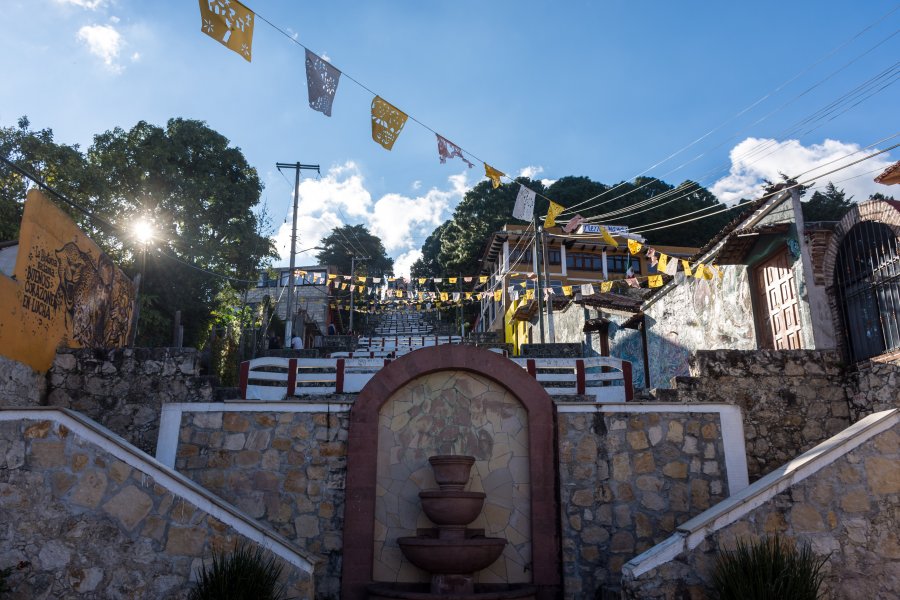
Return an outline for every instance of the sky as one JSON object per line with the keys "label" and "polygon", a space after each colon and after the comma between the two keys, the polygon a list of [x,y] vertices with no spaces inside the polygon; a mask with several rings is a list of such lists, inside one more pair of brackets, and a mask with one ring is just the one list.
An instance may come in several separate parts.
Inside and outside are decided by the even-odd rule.
{"label": "sky", "polygon": [[[4,76],[0,88],[0,126],[10,127],[26,114],[34,129],[52,128],[56,141],[88,147],[96,134],[145,121],[161,125],[174,116],[202,120],[242,150],[265,184],[262,198],[284,265],[289,259],[293,173],[277,171],[275,162],[319,164],[322,173],[303,172],[298,199],[298,251],[315,246],[335,226],[364,224],[383,241],[398,274],[405,275],[427,236],[449,217],[467,190],[484,178],[483,161],[512,176],[525,175],[548,182],[573,174],[611,185],[646,174],[675,185],[687,179],[701,183],[727,203],[758,196],[762,180],[801,174],[821,189],[830,181],[859,201],[878,191],[900,197],[895,191],[871,180],[900,156],[900,148],[846,168],[848,163],[898,143],[900,3],[876,0],[853,3],[829,0],[729,2],[462,0],[453,2],[256,0],[245,3],[257,14],[250,63],[201,32],[199,4],[193,0],[2,0],[8,26],[0,40]],[[309,108],[303,46],[329,61],[342,72],[330,117]],[[411,116],[390,152],[371,139],[370,106],[375,93]],[[457,158],[439,162],[435,131],[462,148],[473,169]],[[314,250],[298,254],[297,264],[315,264]]]}

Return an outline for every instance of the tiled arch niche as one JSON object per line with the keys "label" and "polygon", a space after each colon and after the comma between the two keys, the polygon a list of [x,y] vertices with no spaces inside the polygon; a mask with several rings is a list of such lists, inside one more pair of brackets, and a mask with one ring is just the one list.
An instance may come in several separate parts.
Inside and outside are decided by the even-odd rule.
{"label": "tiled arch niche", "polygon": [[480,575],[483,582],[529,582],[538,587],[540,598],[555,598],[560,586],[560,543],[555,485],[554,412],[552,400],[535,380],[514,363],[491,352],[472,347],[447,345],[414,351],[380,371],[362,391],[351,410],[344,527],[342,593],[345,600],[366,598],[365,585],[373,581],[420,581],[424,575],[402,559],[394,541],[399,535],[415,535],[415,528],[429,526],[418,503],[418,490],[435,486],[426,458],[437,453],[471,454],[477,459],[469,489],[487,491],[485,512],[472,526],[486,529],[485,534],[505,537],[511,541],[497,565]]}

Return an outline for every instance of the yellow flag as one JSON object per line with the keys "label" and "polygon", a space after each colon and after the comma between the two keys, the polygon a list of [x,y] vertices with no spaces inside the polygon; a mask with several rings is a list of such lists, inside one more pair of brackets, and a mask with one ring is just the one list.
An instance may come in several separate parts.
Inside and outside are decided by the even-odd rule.
{"label": "yellow flag", "polygon": [[521,287],[525,288],[527,285],[527,281],[524,281],[520,283]]}
{"label": "yellow flag", "polygon": [[660,273],[665,273],[667,266],[669,257],[663,253],[659,253],[658,258],[657,271]]}
{"label": "yellow flag", "polygon": [[335,274],[327,274],[327,278],[328,280],[332,280],[336,278],[338,276]]}
{"label": "yellow flag", "polygon": [[391,282],[392,282],[396,281],[396,277],[390,276],[392,277],[388,277],[388,281]]}
{"label": "yellow flag", "polygon": [[404,293],[400,290],[396,290],[395,294],[397,298],[402,298],[403,294]]}
{"label": "yellow flag", "polygon": [[573,286],[562,286],[562,290],[565,296],[572,296]]}
{"label": "yellow flag", "polygon": [[357,276],[357,281],[360,282],[364,283],[366,281],[366,277],[364,276]]}
{"label": "yellow flag", "polygon": [[496,290],[493,295],[494,295],[494,300],[496,301],[500,301],[502,297],[502,290]]}
{"label": "yellow flag", "polygon": [[240,55],[250,62],[255,13],[236,0],[199,0],[201,16],[201,31]]}
{"label": "yellow flag", "polygon": [[636,255],[642,249],[642,244],[632,239],[627,240],[628,249],[632,255]]}
{"label": "yellow flag", "polygon": [[544,222],[544,229],[549,228],[554,226],[556,217],[565,210],[565,207],[550,200],[550,202],[547,215]]}
{"label": "yellow flag", "polygon": [[648,276],[648,287],[653,288],[659,287],[663,285],[663,280],[662,276],[658,274]]}
{"label": "yellow flag", "polygon": [[484,162],[485,173],[488,178],[492,181],[492,185],[495,190],[500,186],[501,182],[501,177],[505,176],[505,174],[485,163]]}
{"label": "yellow flag", "polygon": [[458,278],[456,277],[449,277],[448,280],[450,284],[454,284],[457,283]]}
{"label": "yellow flag", "polygon": [[721,280],[724,276],[724,274],[723,269],[715,265],[708,265]]}
{"label": "yellow flag", "polygon": [[347,285],[349,285],[345,283],[341,283],[341,289],[343,290],[347,289]]}
{"label": "yellow flag", "polygon": [[534,290],[532,289],[528,289],[530,290],[526,290],[525,296],[525,300],[533,300],[534,298]]}
{"label": "yellow flag", "polygon": [[691,277],[692,273],[689,262],[686,260],[682,259],[681,261],[684,272],[686,277]]}
{"label": "yellow flag", "polygon": [[607,228],[600,226],[600,233],[605,243],[613,247],[618,247],[618,243],[614,238],[609,232]]}
{"label": "yellow flag", "polygon": [[441,301],[447,301],[448,299],[448,293],[446,292],[442,292],[441,291],[440,296]]}
{"label": "yellow flag", "polygon": [[479,276],[479,282],[482,283],[483,283],[487,282],[488,278],[488,276]]}
{"label": "yellow flag", "polygon": [[472,298],[473,293],[471,292],[465,292],[465,299],[468,300]]}
{"label": "yellow flag", "polygon": [[607,293],[611,290],[613,283],[612,281],[605,281],[600,283],[600,289],[601,293]]}
{"label": "yellow flag", "polygon": [[391,150],[393,145],[400,133],[408,117],[406,114],[378,96],[373,99],[371,107],[372,133],[373,140],[380,144],[387,150]]}

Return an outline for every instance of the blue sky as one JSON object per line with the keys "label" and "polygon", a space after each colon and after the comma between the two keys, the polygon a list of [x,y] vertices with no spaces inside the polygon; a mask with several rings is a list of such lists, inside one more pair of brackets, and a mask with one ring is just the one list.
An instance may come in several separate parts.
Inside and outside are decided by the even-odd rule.
{"label": "blue sky", "polygon": [[[728,201],[754,193],[763,177],[800,173],[833,159],[832,169],[863,155],[844,156],[897,133],[900,86],[893,85],[900,53],[900,9],[891,1],[699,2],[581,2],[499,1],[413,2],[372,0],[319,2],[258,0],[246,4],[349,75],[470,153],[473,170],[457,159],[439,164],[434,133],[410,120],[390,153],[372,141],[369,117],[372,94],[342,76],[330,118],[308,108],[303,49],[259,19],[256,24],[250,64],[203,34],[196,0],[4,0],[7,28],[0,40],[5,78],[0,90],[0,125],[9,126],[27,114],[35,128],[52,127],[58,141],[88,146],[94,134],[146,120],[161,125],[170,117],[200,118],[240,147],[267,185],[263,196],[283,248],[290,219],[291,183],[273,167],[277,161],[322,164],[322,178],[304,174],[300,198],[300,249],[312,246],[335,225],[364,223],[382,238],[404,274],[427,235],[450,214],[467,189],[484,177],[480,159],[514,176],[523,173],[550,180],[580,174],[608,184],[632,178],[711,131],[707,137],[646,173],[676,184],[686,179],[698,180]],[[827,177],[860,199],[879,189],[869,173],[900,158],[900,149]],[[792,126],[881,73],[885,87],[850,110],[840,109],[797,130]],[[765,153],[751,154],[760,140],[771,140]],[[880,150],[898,142],[893,138],[875,146]]]}

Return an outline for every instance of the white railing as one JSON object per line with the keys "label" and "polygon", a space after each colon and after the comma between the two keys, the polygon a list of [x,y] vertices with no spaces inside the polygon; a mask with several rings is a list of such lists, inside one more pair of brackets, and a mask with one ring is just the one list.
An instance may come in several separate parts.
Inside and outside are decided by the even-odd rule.
{"label": "white railing", "polygon": [[[379,370],[391,362],[391,358],[356,358],[292,359],[276,357],[264,357],[241,363],[240,380],[241,398],[274,401],[296,396],[350,393],[358,393]],[[511,359],[537,379],[550,395],[591,395],[599,402],[627,402],[633,398],[631,363],[621,359],[609,357],[561,358]]]}
{"label": "white railing", "polygon": [[361,337],[358,341],[359,348],[370,351],[377,350],[396,350],[397,348],[406,347],[413,349],[424,347],[428,347],[443,344],[458,344],[462,342],[462,338],[458,336],[419,335],[421,336],[397,336]]}

